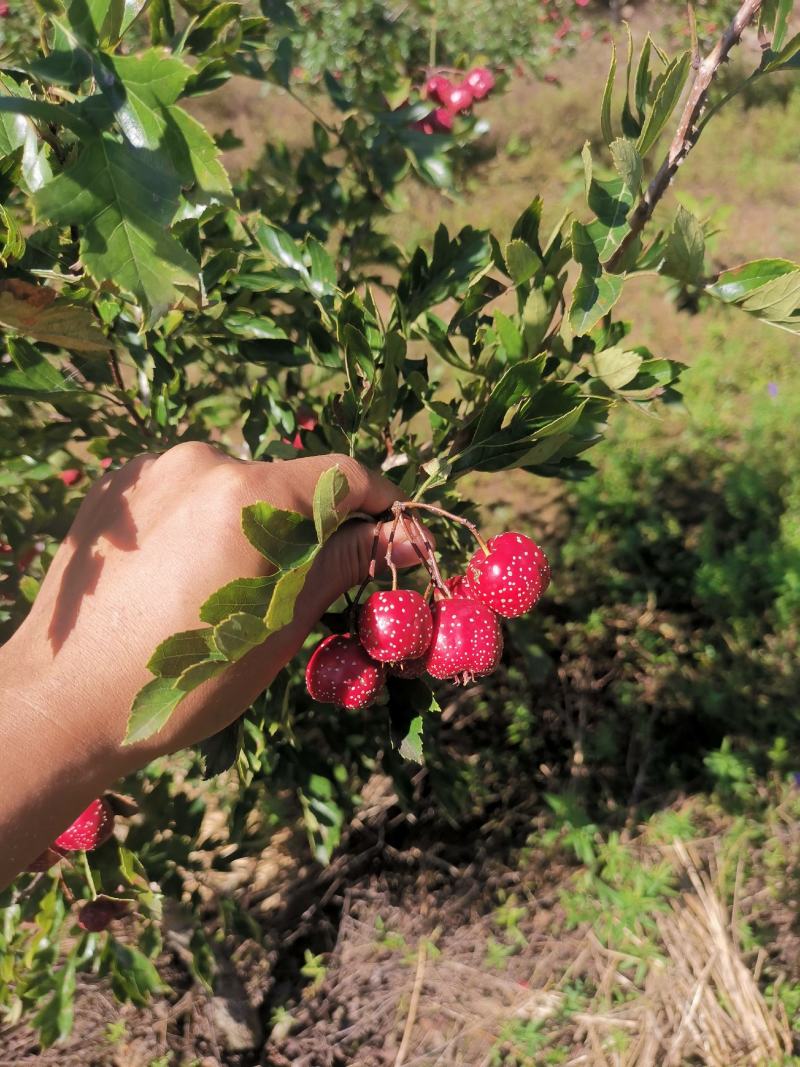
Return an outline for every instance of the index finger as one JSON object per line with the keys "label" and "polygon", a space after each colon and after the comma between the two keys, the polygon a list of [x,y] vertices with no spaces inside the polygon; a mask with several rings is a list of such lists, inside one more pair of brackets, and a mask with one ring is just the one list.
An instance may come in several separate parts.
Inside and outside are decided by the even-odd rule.
{"label": "index finger", "polygon": [[277,507],[310,516],[315,487],[321,475],[334,466],[338,466],[348,483],[349,491],[343,503],[343,509],[348,512],[361,511],[377,516],[388,510],[395,501],[407,499],[407,495],[398,486],[352,457],[342,454],[330,454],[264,463],[254,463],[253,467],[262,468],[257,474],[257,483],[263,481],[263,499]]}

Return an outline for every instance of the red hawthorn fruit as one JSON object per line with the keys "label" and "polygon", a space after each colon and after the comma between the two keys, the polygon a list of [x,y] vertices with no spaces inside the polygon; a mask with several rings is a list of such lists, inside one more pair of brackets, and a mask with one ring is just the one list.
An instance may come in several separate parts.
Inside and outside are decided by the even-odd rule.
{"label": "red hawthorn fruit", "polygon": [[386,668],[369,657],[358,639],[348,633],[331,635],[320,642],[313,652],[306,669],[306,683],[308,691],[312,698],[322,703],[330,703],[351,709],[363,709],[373,704],[381,692],[385,682]]}
{"label": "red hawthorn fruit", "polygon": [[78,915],[78,925],[83,929],[89,932],[103,932],[111,922],[126,915],[131,907],[132,901],[114,898],[101,894],[95,899],[84,904],[80,909]]}
{"label": "red hawthorn fruit", "polygon": [[368,599],[359,614],[359,637],[366,653],[373,659],[383,663],[393,663],[419,658],[426,652],[432,637],[433,627],[430,609],[422,596],[415,590],[398,590],[375,591]]}
{"label": "red hawthorn fruit", "polygon": [[427,120],[433,128],[434,132],[445,133],[452,131],[454,122],[454,116],[452,112],[445,107],[438,107]]}
{"label": "red hawthorn fruit", "polygon": [[436,101],[440,103],[444,103],[442,94],[452,88],[452,84],[449,79],[441,75],[432,75],[426,82],[424,91],[426,98]]}
{"label": "red hawthorn fruit", "polygon": [[65,486],[69,487],[77,483],[82,476],[82,472],[79,469],[69,468],[61,471],[58,476]]}
{"label": "red hawthorn fruit", "polygon": [[0,18],[7,18],[10,14],[10,5],[4,0],[0,0]]}
{"label": "red hawthorn fruit", "polygon": [[508,531],[490,539],[487,543],[488,553],[479,548],[467,567],[467,581],[470,594],[500,615],[507,618],[517,617],[530,610],[549,585],[550,577],[549,563],[543,550],[525,535]]}
{"label": "red hawthorn fruit", "polygon": [[13,549],[11,545],[5,542],[0,544],[0,555],[13,554]]}
{"label": "red hawthorn fruit", "polygon": [[100,460],[100,467],[105,470],[106,470],[112,465],[113,461],[112,457],[106,457]]}
{"label": "red hawthorn fruit", "polygon": [[396,663],[389,666],[389,674],[404,680],[411,680],[419,678],[424,674],[426,669],[425,662],[425,655],[417,659],[411,659]]}
{"label": "red hawthorn fruit", "polygon": [[464,82],[457,85],[451,85],[440,93],[440,98],[443,105],[454,114],[458,112],[467,112],[471,108],[473,101],[473,94],[471,89]]}
{"label": "red hawthorn fruit", "polygon": [[38,856],[26,867],[26,871],[33,873],[40,873],[48,870],[63,858],[62,854],[54,848],[48,848]]}
{"label": "red hawthorn fruit", "polygon": [[425,669],[434,677],[440,679],[458,678],[464,681],[490,673],[498,667],[503,647],[503,638],[499,622],[491,610],[478,601],[460,596],[436,602],[432,608],[433,622],[433,639],[425,658]]}
{"label": "red hawthorn fruit", "polygon": [[105,799],[100,798],[93,801],[63,833],[57,837],[53,847],[64,851],[91,850],[100,846],[112,835],[114,826],[114,814],[112,808]]}
{"label": "red hawthorn fruit", "polygon": [[465,83],[470,89],[475,100],[482,100],[490,93],[495,86],[495,79],[493,73],[486,67],[481,66],[474,68],[468,72],[465,78]]}
{"label": "red hawthorn fruit", "polygon": [[[445,580],[445,585],[449,591],[452,597],[472,598],[469,591],[469,584],[466,575],[455,575]],[[434,600],[448,599],[439,589],[434,589]]]}

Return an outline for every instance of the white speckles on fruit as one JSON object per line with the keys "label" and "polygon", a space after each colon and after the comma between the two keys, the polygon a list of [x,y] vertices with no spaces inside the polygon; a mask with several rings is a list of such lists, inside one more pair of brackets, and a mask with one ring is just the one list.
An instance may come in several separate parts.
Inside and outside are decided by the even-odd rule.
{"label": "white speckles on fruit", "polygon": [[93,849],[104,843],[112,834],[114,825],[114,814],[106,799],[100,798],[93,801],[63,833],[54,842],[53,849],[68,851]]}
{"label": "white speckles on fruit", "polygon": [[370,657],[384,663],[391,663],[418,658],[424,654],[430,644],[433,628],[430,609],[422,596],[414,590],[388,590],[373,593],[366,602],[359,615],[359,636],[364,647]]}
{"label": "white speckles on fruit", "polygon": [[549,585],[550,575],[549,564],[543,550],[525,535],[509,532],[492,537],[487,543],[488,553],[481,550],[475,553],[467,569],[467,583],[469,594],[489,607],[498,614],[507,618],[519,616],[530,610]]}
{"label": "white speckles on fruit", "polygon": [[383,665],[372,660],[367,654],[358,638],[347,634],[329,636],[320,642],[312,654],[306,670],[306,685],[312,698],[322,703],[330,703],[351,709],[366,708],[374,702],[384,686],[386,671]]}
{"label": "white speckles on fruit", "polygon": [[465,674],[469,676],[481,676],[492,672],[498,666],[503,648],[503,639],[499,623],[493,612],[480,602],[462,597],[454,597],[436,603],[433,608],[433,639],[425,659],[425,667],[432,676],[439,679],[452,678]]}

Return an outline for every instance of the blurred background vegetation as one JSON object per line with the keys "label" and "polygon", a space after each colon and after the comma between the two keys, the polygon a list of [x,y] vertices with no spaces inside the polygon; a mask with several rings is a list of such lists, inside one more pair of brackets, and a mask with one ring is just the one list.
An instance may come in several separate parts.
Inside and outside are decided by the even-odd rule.
{"label": "blurred background vegetation", "polygon": [[[202,919],[191,929],[177,906],[167,914],[162,974],[174,989],[147,1006],[110,1006],[95,982],[81,987],[74,1038],[66,1050],[39,1053],[33,1036],[15,1026],[0,1041],[2,1062],[164,1063],[392,1064],[411,1018],[409,1064],[537,1065],[800,1064],[800,666],[800,348],[796,337],[716,305],[698,309],[698,295],[645,278],[627,287],[622,306],[644,344],[689,366],[681,386],[687,402],[654,420],[630,408],[593,453],[597,474],[567,488],[522,475],[475,476],[473,493],[490,531],[517,526],[533,533],[552,557],[553,584],[534,615],[510,627],[508,660],[498,684],[449,695],[425,769],[408,771],[405,797],[361,767],[362,792],[345,803],[323,776],[313,812],[286,792],[243,801],[234,777],[215,779],[200,795],[175,797],[181,769],[173,763],[151,795],[152,811],[172,810],[174,840],[154,843],[135,825],[130,836],[149,873]],[[460,190],[408,186],[382,225],[403,245],[428,235],[437,222],[507,230],[535,191],[545,195],[545,226],[582,198],[581,146],[594,135],[611,37],[622,42],[621,15],[639,40],[649,31],[682,42],[687,33],[683,4],[582,5],[526,0],[443,0],[436,9],[438,59],[448,63],[484,61],[505,68],[506,88],[482,108],[491,130],[471,146]],[[707,129],[669,196],[716,226],[711,258],[718,269],[761,255],[797,257],[800,174],[800,85],[781,75],[735,101]],[[428,58],[431,5],[327,0],[302,7],[299,64],[310,88],[326,66],[366,92],[376,67],[358,62],[366,51]],[[310,140],[312,121],[305,107],[274,86],[237,79],[193,108],[224,141],[232,177],[266,197],[281,153],[291,162]],[[320,730],[320,762],[330,767],[329,752],[369,727],[347,717]],[[700,37],[710,39],[736,3],[697,4]],[[758,50],[752,40],[724,74],[732,83]],[[219,1001],[239,1007],[240,1032],[226,1019]],[[424,992],[412,1014],[411,989],[421,973]],[[215,998],[201,991],[216,959]],[[289,9],[276,2],[267,13],[285,19]],[[309,858],[310,839],[324,867]]]}

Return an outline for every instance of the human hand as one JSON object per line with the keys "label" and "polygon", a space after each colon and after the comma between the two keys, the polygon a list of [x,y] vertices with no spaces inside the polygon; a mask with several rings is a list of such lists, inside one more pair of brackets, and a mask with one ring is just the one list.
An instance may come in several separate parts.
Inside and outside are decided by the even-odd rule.
{"label": "human hand", "polygon": [[[88,493],[45,578],[27,620],[0,652],[0,848],[17,853],[15,836],[23,826],[26,835],[17,869],[43,849],[88,802],[116,779],[155,757],[201,740],[234,721],[296,653],[322,614],[343,592],[362,581],[368,570],[375,527],[369,522],[345,523],[323,547],[298,598],[293,622],[216,679],[207,682],[184,699],[164,729],[145,742],[122,748],[128,713],[135,694],[151,677],[145,666],[156,646],[172,633],[198,627],[200,605],[216,589],[235,578],[268,574],[271,567],[243,536],[240,523],[241,508],[258,500],[310,516],[314,488],[321,473],[338,464],[351,487],[343,509],[379,515],[402,495],[396,486],[346,456],[325,456],[270,463],[234,461],[209,445],[187,442],[160,456],[144,455],[105,475]],[[400,567],[417,563],[416,554],[400,528],[395,538],[393,558]],[[388,524],[382,534],[379,561],[385,547]]]}

